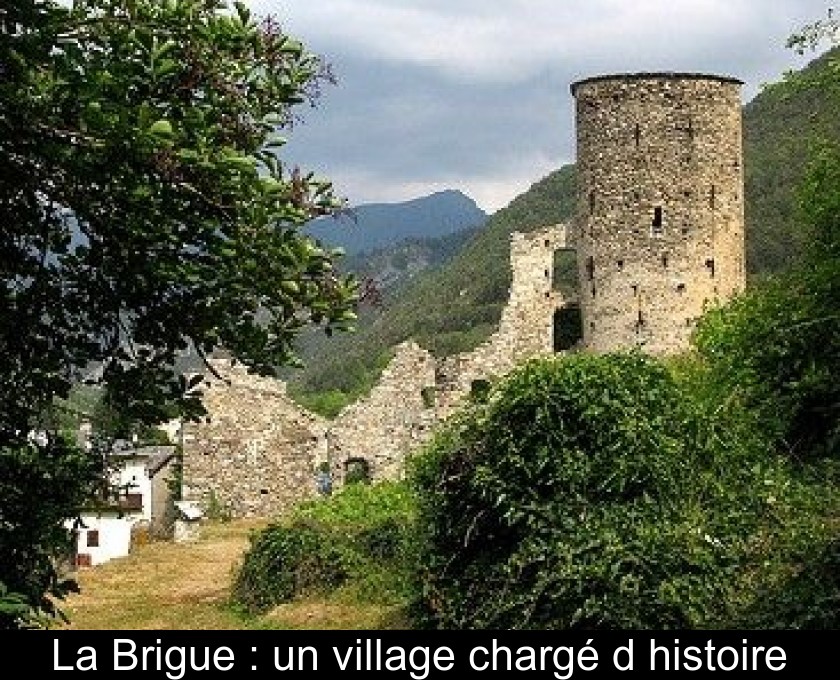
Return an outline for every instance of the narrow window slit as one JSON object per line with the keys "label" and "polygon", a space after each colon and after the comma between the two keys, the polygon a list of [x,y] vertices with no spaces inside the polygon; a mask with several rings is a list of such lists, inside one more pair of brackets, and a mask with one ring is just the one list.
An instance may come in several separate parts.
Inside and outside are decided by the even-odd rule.
{"label": "narrow window slit", "polygon": [[653,217],[651,225],[651,236],[661,236],[663,233],[663,208],[657,205],[654,209]]}

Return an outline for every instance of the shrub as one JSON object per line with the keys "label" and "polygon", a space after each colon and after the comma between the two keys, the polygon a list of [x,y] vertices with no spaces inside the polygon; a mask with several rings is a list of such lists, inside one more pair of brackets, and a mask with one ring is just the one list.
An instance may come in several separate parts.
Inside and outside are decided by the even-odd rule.
{"label": "shrub", "polygon": [[478,405],[442,432],[417,461],[412,475],[418,494],[419,525],[423,540],[419,565],[417,614],[420,624],[454,628],[663,628],[703,626],[727,619],[735,575],[742,563],[748,541],[769,511],[768,499],[784,497],[785,469],[763,449],[763,443],[735,403],[715,410],[711,418],[702,399],[691,396],[662,363],[636,354],[604,356],[582,355],[530,362],[492,391],[486,405]]}
{"label": "shrub", "polygon": [[342,586],[351,587],[362,597],[370,601],[394,603],[406,598],[410,587],[412,556],[411,532],[414,519],[413,500],[404,484],[384,483],[373,485],[358,484],[347,486],[334,496],[301,504],[285,521],[274,524],[252,536],[251,545],[234,580],[233,599],[253,613],[263,612],[278,604],[315,592],[328,593]]}
{"label": "shrub", "polygon": [[836,454],[840,440],[840,384],[837,373],[840,362],[840,316],[837,312],[837,302],[840,298],[840,265],[837,260],[815,261],[807,270],[795,271],[752,290],[725,307],[712,311],[701,320],[694,338],[700,353],[708,363],[716,382],[741,398],[761,417],[765,427],[775,435],[778,446],[796,455]]}

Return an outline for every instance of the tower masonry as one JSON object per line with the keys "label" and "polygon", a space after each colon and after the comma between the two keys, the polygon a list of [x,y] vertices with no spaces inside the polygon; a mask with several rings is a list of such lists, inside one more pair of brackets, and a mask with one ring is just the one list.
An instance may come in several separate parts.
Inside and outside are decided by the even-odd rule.
{"label": "tower masonry", "polygon": [[579,183],[577,218],[571,236],[578,259],[584,349],[604,353],[637,345],[656,355],[685,350],[695,323],[706,307],[742,291],[745,285],[742,138],[740,81],[726,76],[678,73],[640,73],[592,77],[571,85],[576,102],[577,160]]}

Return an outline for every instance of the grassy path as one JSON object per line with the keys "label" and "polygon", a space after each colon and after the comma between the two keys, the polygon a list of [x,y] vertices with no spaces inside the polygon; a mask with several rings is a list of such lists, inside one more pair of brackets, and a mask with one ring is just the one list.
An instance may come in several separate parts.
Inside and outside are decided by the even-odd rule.
{"label": "grassy path", "polygon": [[254,617],[241,615],[229,603],[229,588],[233,571],[248,544],[248,533],[265,525],[265,521],[237,520],[226,523],[211,523],[203,527],[201,539],[194,543],[177,544],[165,542],[155,542],[137,547],[130,556],[95,567],[81,570],[76,576],[82,592],[69,597],[61,606],[72,622],[65,628],[93,630],[142,630],[280,629],[371,629],[401,625],[400,619],[386,608],[360,603],[352,597],[331,596],[327,599],[306,599],[281,606],[263,616]]}
{"label": "grassy path", "polygon": [[163,542],[154,542],[136,547],[130,556],[91,568],[80,570],[77,577],[82,593],[68,597],[63,608],[71,621],[70,628],[85,629],[233,629],[250,626],[227,604],[232,571],[247,546],[249,532],[265,523],[241,520],[232,522],[206,524],[198,542],[178,544]]}

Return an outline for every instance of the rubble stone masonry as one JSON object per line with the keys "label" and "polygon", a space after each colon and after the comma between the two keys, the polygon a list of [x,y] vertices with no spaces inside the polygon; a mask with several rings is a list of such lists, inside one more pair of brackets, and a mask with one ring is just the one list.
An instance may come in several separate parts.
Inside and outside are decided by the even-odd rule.
{"label": "rubble stone masonry", "polygon": [[695,322],[706,307],[743,290],[745,284],[742,144],[740,80],[713,75],[661,73],[595,77],[572,84],[577,114],[578,211],[574,239],[578,260],[584,348],[594,351],[611,351],[638,345],[657,355],[686,349]]}
{"label": "rubble stone masonry", "polygon": [[297,502],[315,495],[313,463],[324,453],[326,421],[296,405],[286,394],[285,384],[281,381],[249,374],[244,367],[223,359],[213,359],[213,368],[223,379],[208,377],[202,387],[204,404],[208,414],[203,422],[187,424],[184,429],[183,496],[186,500],[199,500],[206,510],[211,506],[238,517],[275,515]]}

